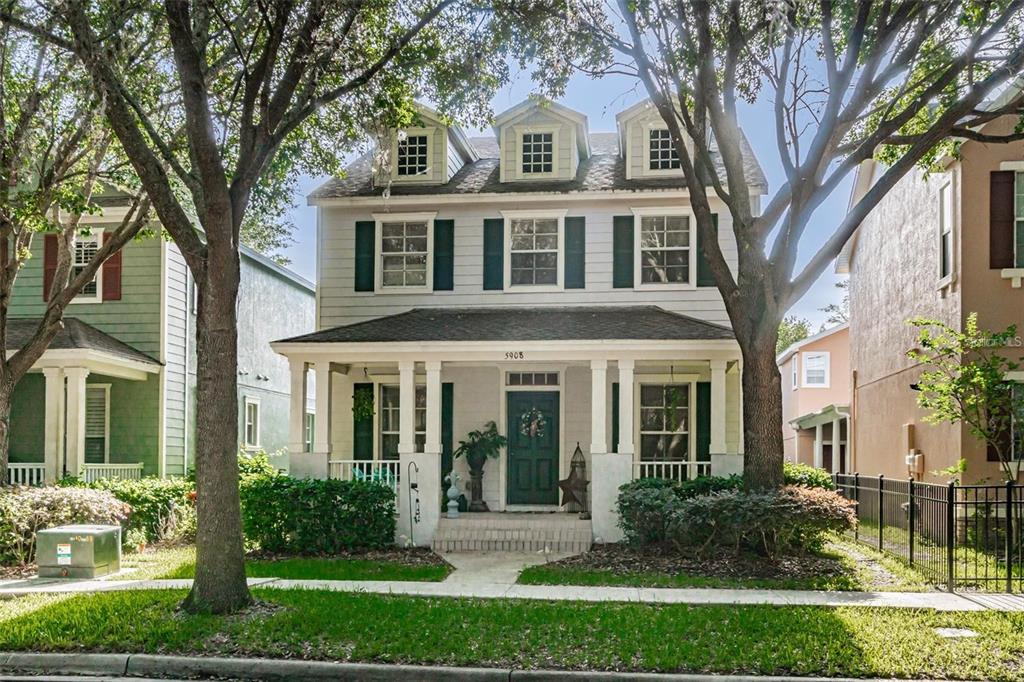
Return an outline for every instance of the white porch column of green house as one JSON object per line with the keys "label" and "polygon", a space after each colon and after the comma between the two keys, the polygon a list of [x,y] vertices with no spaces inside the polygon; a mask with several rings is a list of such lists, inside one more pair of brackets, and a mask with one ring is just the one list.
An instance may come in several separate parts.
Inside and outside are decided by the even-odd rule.
{"label": "white porch column of green house", "polygon": [[85,460],[86,414],[86,379],[89,373],[89,369],[78,367],[72,367],[63,369],[67,379],[66,469],[68,474],[80,476]]}
{"label": "white porch column of green house", "polygon": [[724,360],[713,360],[709,362],[711,378],[710,395],[710,438],[709,451],[711,462],[711,474],[718,476],[726,476],[734,474],[742,474],[742,456],[734,453],[728,453],[726,438],[727,429],[726,424],[727,408],[726,385],[726,374],[728,366],[728,362]]}
{"label": "white porch column of green house", "polygon": [[622,533],[617,522],[616,505],[619,487],[633,478],[633,380],[634,360],[621,358],[618,362],[619,382],[619,443],[617,452],[609,452],[607,445],[607,360],[591,360],[592,387],[591,394],[592,415],[591,464],[593,471],[591,479],[591,505],[592,527],[594,538],[602,542],[615,542],[622,539]]}
{"label": "white porch column of green house", "polygon": [[63,452],[64,434],[64,376],[63,369],[55,367],[43,368],[45,381],[44,432],[44,479],[46,483],[52,483],[61,477],[61,457]]}
{"label": "white porch column of green house", "polygon": [[[442,487],[440,477],[441,362],[432,361],[425,362],[426,378],[426,428],[424,452],[417,452],[415,438],[415,366],[415,361],[402,359],[399,363],[399,434],[400,484],[398,501],[399,519],[396,530],[400,544],[430,545],[440,520]],[[419,519],[414,518],[418,501]]]}

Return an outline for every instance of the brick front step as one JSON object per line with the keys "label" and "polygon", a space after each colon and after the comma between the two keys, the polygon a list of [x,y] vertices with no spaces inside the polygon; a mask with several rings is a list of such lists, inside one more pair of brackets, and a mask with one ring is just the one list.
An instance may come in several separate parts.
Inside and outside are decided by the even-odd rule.
{"label": "brick front step", "polygon": [[566,553],[581,553],[590,550],[592,542],[592,521],[579,519],[576,514],[551,513],[464,513],[457,519],[442,518],[433,539],[432,548],[435,552],[508,551]]}

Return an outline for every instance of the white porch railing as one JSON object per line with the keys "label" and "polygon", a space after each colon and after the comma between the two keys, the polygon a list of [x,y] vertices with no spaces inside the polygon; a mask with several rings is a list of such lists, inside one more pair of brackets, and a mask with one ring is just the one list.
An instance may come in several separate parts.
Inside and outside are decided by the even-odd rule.
{"label": "white porch railing", "polygon": [[45,476],[45,464],[41,463],[8,463],[7,484],[21,486],[37,486],[43,484]]}
{"label": "white porch railing", "polygon": [[344,480],[370,480],[379,481],[386,484],[392,488],[397,496],[399,480],[400,464],[399,460],[329,460],[329,477]]}
{"label": "white porch railing", "polygon": [[110,479],[114,478],[127,479],[139,479],[142,477],[143,463],[127,463],[93,464],[87,463],[83,465],[81,479],[87,483],[92,483],[101,479]]}
{"label": "white porch railing", "polygon": [[650,478],[664,478],[678,481],[691,480],[700,476],[709,476],[711,472],[711,462],[680,461],[676,462],[634,461],[633,479]]}

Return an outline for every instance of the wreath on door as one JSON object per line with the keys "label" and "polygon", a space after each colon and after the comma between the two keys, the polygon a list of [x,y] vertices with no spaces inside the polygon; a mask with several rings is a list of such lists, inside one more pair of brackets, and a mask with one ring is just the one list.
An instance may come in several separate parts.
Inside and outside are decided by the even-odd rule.
{"label": "wreath on door", "polygon": [[544,424],[545,422],[543,413],[534,406],[520,416],[520,431],[523,436],[533,438],[543,437],[544,433]]}

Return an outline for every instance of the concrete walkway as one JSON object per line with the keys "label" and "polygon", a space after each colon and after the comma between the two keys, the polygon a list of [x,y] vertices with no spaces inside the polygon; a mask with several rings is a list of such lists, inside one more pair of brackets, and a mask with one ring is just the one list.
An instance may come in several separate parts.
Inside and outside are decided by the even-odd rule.
{"label": "concrete walkway", "polygon": [[[269,578],[251,578],[248,583],[254,588],[303,589],[440,597],[525,599],[554,601],[627,602],[658,604],[677,604],[851,606],[927,609],[943,611],[983,611],[1024,612],[1024,597],[1019,595],[933,592],[911,593],[889,592],[825,592],[821,591],[689,588],[655,588],[521,585],[515,583],[522,568],[558,558],[533,554],[493,553],[445,554],[445,557],[456,569],[444,582],[296,580]],[[189,589],[192,580],[120,580],[115,578],[90,580],[31,579],[0,581],[0,597],[44,593],[54,594],[157,589]]]}

